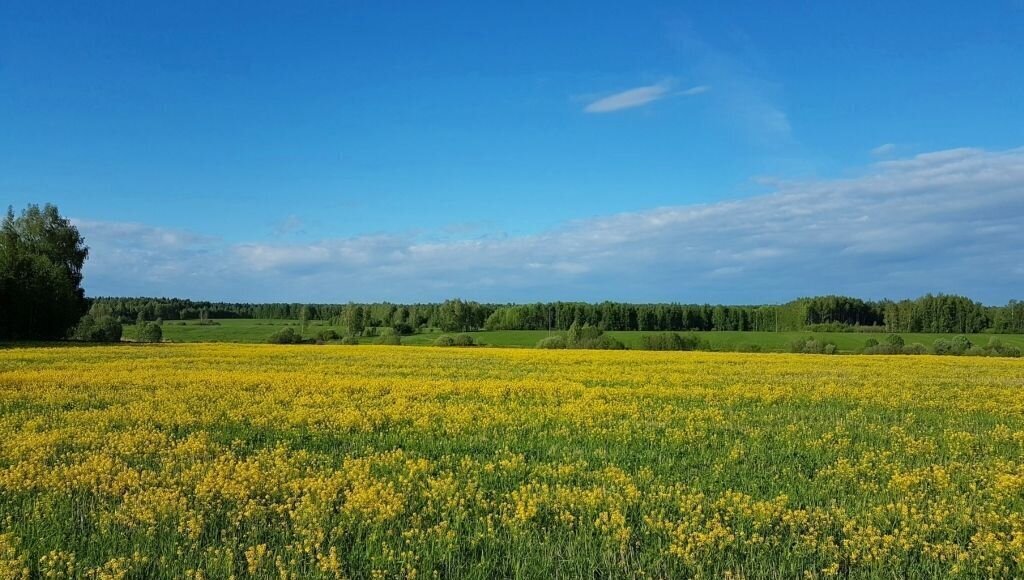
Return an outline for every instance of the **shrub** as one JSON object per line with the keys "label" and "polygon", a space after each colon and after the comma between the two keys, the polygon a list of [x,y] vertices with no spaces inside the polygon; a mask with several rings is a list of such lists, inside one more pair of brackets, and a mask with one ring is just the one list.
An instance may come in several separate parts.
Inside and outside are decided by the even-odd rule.
{"label": "shrub", "polygon": [[608,350],[622,350],[626,348],[624,343],[612,337],[603,334],[593,338],[587,338],[582,340],[574,346],[574,348],[583,349]]}
{"label": "shrub", "polygon": [[885,344],[889,346],[896,347],[903,347],[905,343],[904,339],[900,335],[892,334],[885,337]]}
{"label": "shrub", "polygon": [[1021,349],[1019,347],[1010,345],[1002,348],[1001,354],[1002,356],[1020,358],[1022,355]]}
{"label": "shrub", "polygon": [[944,355],[953,354],[953,345],[949,340],[940,338],[941,339],[936,339],[933,343],[933,350],[934,354],[939,355]]}
{"label": "shrub", "polygon": [[792,342],[790,346],[790,352],[796,353],[815,354],[836,354],[839,348],[832,341],[822,341],[813,337],[809,337],[805,339],[798,339]]}
{"label": "shrub", "polygon": [[854,332],[854,326],[840,322],[830,322],[828,323],[824,323],[809,325],[805,327],[805,330],[812,332]]}
{"label": "shrub", "polygon": [[568,347],[566,338],[562,336],[557,335],[555,336],[549,336],[542,339],[537,343],[536,348],[543,349],[564,349]]}
{"label": "shrub", "polygon": [[667,351],[709,350],[707,344],[694,335],[688,335],[684,336],[677,333],[660,333],[662,334],[648,335],[641,336],[638,348],[642,350]]}
{"label": "shrub", "polygon": [[415,333],[415,328],[411,324],[402,322],[393,324],[392,328],[396,334],[403,335],[411,335]]}
{"label": "shrub", "polygon": [[587,325],[580,326],[575,320],[571,325],[566,334],[566,340],[569,346],[573,348],[582,348],[578,346],[587,341],[591,341],[597,339],[603,335],[603,331],[599,328],[595,326]]}
{"label": "shrub", "polygon": [[879,346],[879,341],[874,338],[870,338],[865,341],[864,348],[867,349]]}
{"label": "shrub", "polygon": [[380,345],[393,345],[391,346],[401,345],[401,338],[399,335],[392,332],[392,333],[381,334],[374,342],[375,344]]}
{"label": "shrub", "polygon": [[340,338],[340,336],[334,329],[329,329],[319,332],[316,338],[320,341],[325,342],[332,340],[336,340]]}
{"label": "shrub", "polygon": [[464,347],[475,346],[476,342],[472,336],[468,334],[459,334],[454,337],[454,342],[453,346]]}
{"label": "shrub", "polygon": [[162,327],[154,322],[150,322],[139,326],[137,334],[137,342],[157,343],[162,341]]}
{"label": "shrub", "polygon": [[356,345],[360,344],[358,338],[354,336],[349,335],[342,338],[340,342],[343,345]]}
{"label": "shrub", "polygon": [[958,335],[951,339],[951,345],[953,354],[963,354],[970,350],[974,346],[966,336]]}
{"label": "shrub", "polygon": [[911,355],[921,355],[928,354],[928,349],[924,344],[920,343],[913,343],[904,347],[903,348],[903,353]]}
{"label": "shrub", "polygon": [[450,335],[440,335],[434,342],[434,346],[443,347],[450,347],[455,346],[455,339]]}
{"label": "shrub", "polygon": [[96,317],[87,314],[82,317],[79,323],[75,328],[72,335],[72,339],[90,342],[120,342],[123,330],[121,323],[115,318],[108,315],[104,315]]}
{"label": "shrub", "polygon": [[302,342],[302,335],[290,327],[286,327],[271,335],[266,342],[273,344],[297,344]]}

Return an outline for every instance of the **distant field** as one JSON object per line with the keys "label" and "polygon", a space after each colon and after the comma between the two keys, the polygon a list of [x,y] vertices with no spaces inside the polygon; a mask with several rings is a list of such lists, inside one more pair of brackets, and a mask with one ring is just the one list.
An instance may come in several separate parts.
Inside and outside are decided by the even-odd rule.
{"label": "distant field", "polygon": [[[298,327],[298,321],[274,320],[228,319],[216,321],[218,325],[200,325],[195,321],[169,321],[164,324],[164,339],[173,342],[222,342],[261,343],[278,330],[286,326]],[[697,333],[717,350],[735,350],[740,347],[755,345],[766,351],[786,352],[791,342],[798,337],[812,337],[836,343],[841,351],[851,352],[861,348],[868,338],[884,339],[885,333],[844,333],[712,331]],[[493,346],[510,347],[533,347],[541,338],[553,334],[546,331],[486,331],[470,333],[481,343]],[[1005,343],[1024,348],[1024,335],[1003,335],[974,334],[968,335],[973,343],[985,345],[994,335]],[[951,336],[932,333],[901,333],[907,344],[918,342],[930,347],[937,338]],[[434,331],[403,337],[403,343],[411,345],[430,345],[442,332]],[[640,331],[608,332],[628,346],[636,346],[641,336],[655,333]],[[311,337],[324,330],[332,329],[343,335],[346,328],[316,322],[309,325],[305,335]],[[125,328],[125,338],[133,340],[135,328],[130,325]],[[373,337],[363,337],[362,342],[373,342]]]}

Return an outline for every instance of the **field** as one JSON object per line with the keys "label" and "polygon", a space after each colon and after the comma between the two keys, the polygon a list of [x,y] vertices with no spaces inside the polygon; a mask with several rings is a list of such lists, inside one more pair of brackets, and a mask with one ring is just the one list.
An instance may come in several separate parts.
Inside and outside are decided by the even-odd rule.
{"label": "field", "polygon": [[1019,360],[952,357],[827,357],[811,355],[562,351],[377,347],[164,344],[0,349],[0,577],[466,577],[925,577],[1020,576],[1024,571],[1024,367]]}
{"label": "field", "polygon": [[[200,325],[194,321],[169,321],[164,324],[164,339],[173,342],[222,342],[263,343],[274,332],[286,326],[299,327],[298,321],[273,320],[228,319],[216,321],[217,325]],[[708,341],[714,349],[730,351],[755,345],[767,352],[786,352],[793,340],[812,336],[836,343],[842,352],[853,352],[861,348],[869,337],[882,341],[886,335],[882,333],[765,332],[713,331],[696,333],[702,338]],[[468,333],[484,344],[502,347],[533,347],[541,339],[552,334],[546,331],[484,331]],[[973,343],[985,346],[993,335],[1006,344],[1024,348],[1024,335],[998,334],[973,334],[968,336]],[[919,333],[901,333],[907,343],[919,342],[930,347],[937,338],[950,338],[949,334]],[[403,337],[403,343],[411,345],[429,345],[442,334],[439,330]],[[640,337],[653,332],[624,331],[620,332],[612,331],[608,333],[629,346],[636,346]],[[317,321],[307,328],[306,335],[311,337],[323,330],[332,329],[341,334],[345,333],[345,327],[333,326]],[[125,328],[125,338],[134,338],[134,327],[128,324]],[[362,342],[371,343],[374,339],[367,337]]]}

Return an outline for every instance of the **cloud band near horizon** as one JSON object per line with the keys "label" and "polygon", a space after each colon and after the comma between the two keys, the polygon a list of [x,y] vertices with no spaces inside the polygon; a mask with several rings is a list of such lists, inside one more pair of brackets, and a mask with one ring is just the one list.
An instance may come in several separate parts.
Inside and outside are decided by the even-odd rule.
{"label": "cloud band near horizon", "polygon": [[437,242],[402,233],[318,240],[310,243],[226,242],[213,236],[146,225],[74,219],[92,249],[84,272],[88,295],[161,295],[218,300],[336,302],[389,300],[408,302],[438,300],[454,296],[496,302],[547,300],[622,300],[636,302],[696,302],[759,303],[780,301],[811,294],[838,293],[870,298],[915,296],[929,292],[959,292],[991,304],[1021,297],[1024,270],[1024,148],[1001,151],[954,149],[875,163],[853,178],[774,182],[772,193],[723,202],[658,208],[575,221],[539,234]]}

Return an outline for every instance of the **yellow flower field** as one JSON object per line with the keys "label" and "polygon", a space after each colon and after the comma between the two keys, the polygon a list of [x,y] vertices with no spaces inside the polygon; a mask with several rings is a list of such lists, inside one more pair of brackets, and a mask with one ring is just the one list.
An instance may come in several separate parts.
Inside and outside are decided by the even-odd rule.
{"label": "yellow flower field", "polygon": [[250,345],[146,345],[0,349],[0,578],[285,577],[293,578],[548,577],[1010,577],[1024,575],[1024,362],[1011,359],[918,356],[896,357]]}

